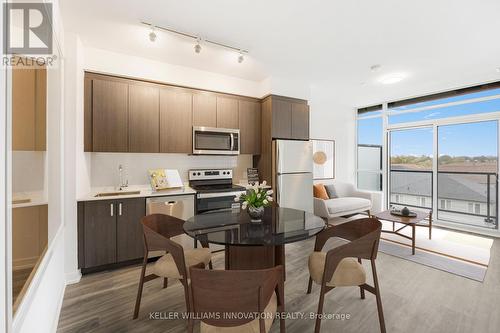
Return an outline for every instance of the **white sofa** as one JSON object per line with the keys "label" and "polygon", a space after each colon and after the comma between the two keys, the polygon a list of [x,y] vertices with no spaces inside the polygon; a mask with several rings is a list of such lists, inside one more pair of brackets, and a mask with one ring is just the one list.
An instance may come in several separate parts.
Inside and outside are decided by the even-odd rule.
{"label": "white sofa", "polygon": [[353,184],[336,181],[331,181],[327,183],[323,183],[325,186],[329,184],[334,184],[334,185],[338,198],[325,200],[317,198],[314,198],[314,214],[328,220],[336,217],[349,215],[363,212],[367,212],[370,216],[370,211],[372,207],[373,198],[371,192],[357,190]]}

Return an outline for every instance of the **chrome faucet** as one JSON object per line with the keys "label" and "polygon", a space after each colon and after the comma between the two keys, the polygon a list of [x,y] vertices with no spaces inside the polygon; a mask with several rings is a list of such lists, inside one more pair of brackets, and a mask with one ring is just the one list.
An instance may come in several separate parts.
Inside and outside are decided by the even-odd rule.
{"label": "chrome faucet", "polygon": [[119,168],[119,184],[118,189],[121,190],[122,190],[128,187],[128,181],[127,179],[124,183],[123,176],[123,167],[120,163]]}

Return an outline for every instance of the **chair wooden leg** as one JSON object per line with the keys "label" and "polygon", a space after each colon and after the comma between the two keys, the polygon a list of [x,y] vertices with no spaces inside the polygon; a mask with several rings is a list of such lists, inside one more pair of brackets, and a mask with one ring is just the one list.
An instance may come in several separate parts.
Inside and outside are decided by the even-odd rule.
{"label": "chair wooden leg", "polygon": [[167,288],[168,284],[168,278],[164,278],[163,284],[163,288]]}
{"label": "chair wooden leg", "polygon": [[309,279],[307,291],[307,294],[310,294],[312,289],[312,282],[313,282],[311,277],[310,275]]}
{"label": "chair wooden leg", "polygon": [[[358,287],[360,288],[360,295],[361,299],[365,299],[365,291],[362,286]],[[361,265],[362,263],[361,258],[358,258],[358,261]]]}
{"label": "chair wooden leg", "polygon": [[380,291],[380,287],[378,281],[378,279],[376,270],[375,261],[372,259],[371,261],[373,278],[374,282],[375,293],[377,305],[378,314],[380,326],[380,329],[381,333],[385,333],[386,331],[385,322],[383,313],[383,309],[381,300]]}
{"label": "chair wooden leg", "polygon": [[211,260],[209,263],[209,269],[212,270],[213,270],[213,265]]}
{"label": "chair wooden leg", "polygon": [[189,318],[188,321],[188,333],[193,333],[194,331],[194,323],[192,318]]}
{"label": "chair wooden leg", "polygon": [[141,274],[139,283],[138,290],[135,307],[134,312],[133,319],[137,319],[138,317],[139,310],[142,296],[143,287],[145,274],[147,263],[147,256],[145,256],[143,263],[142,269],[141,270]]}
{"label": "chair wooden leg", "polygon": [[368,217],[371,217],[371,211],[369,210],[367,210]]}
{"label": "chair wooden leg", "polygon": [[320,333],[321,325],[321,317],[323,312],[323,308],[325,292],[325,288],[322,284],[321,288],[320,297],[318,307],[316,320],[315,325],[315,333]]}
{"label": "chair wooden leg", "polygon": [[184,288],[185,299],[186,305],[186,313],[188,313],[189,314],[191,306],[190,305],[189,290],[188,286],[188,282],[185,280],[180,280]]}

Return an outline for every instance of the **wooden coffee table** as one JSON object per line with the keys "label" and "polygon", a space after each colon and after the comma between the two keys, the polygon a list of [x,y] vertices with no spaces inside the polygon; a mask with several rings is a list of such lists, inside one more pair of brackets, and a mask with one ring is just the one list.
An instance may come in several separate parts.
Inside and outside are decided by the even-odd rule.
{"label": "wooden coffee table", "polygon": [[[415,211],[417,217],[406,217],[394,215],[391,214],[390,211],[384,211],[373,215],[376,219],[392,222],[393,226],[392,230],[382,230],[382,232],[396,234],[412,241],[412,255],[415,255],[415,230],[417,226],[422,227],[427,227],[429,230],[429,240],[432,236],[432,210],[428,212]],[[412,236],[410,237],[399,232],[407,227],[411,227],[412,231]],[[404,225],[396,230],[395,225],[396,223]],[[428,223],[420,223],[425,220],[428,219]]]}

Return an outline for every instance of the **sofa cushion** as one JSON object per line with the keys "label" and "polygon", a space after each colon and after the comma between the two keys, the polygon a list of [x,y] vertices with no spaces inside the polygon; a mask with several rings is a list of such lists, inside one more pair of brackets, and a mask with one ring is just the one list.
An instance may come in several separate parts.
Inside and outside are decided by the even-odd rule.
{"label": "sofa cushion", "polygon": [[328,184],[324,186],[326,187],[325,188],[329,198],[332,199],[338,198],[339,197],[338,195],[334,184]]}
{"label": "sofa cushion", "polygon": [[328,200],[329,198],[326,190],[324,185],[322,184],[314,184],[313,187],[313,193],[314,197],[325,200]]}
{"label": "sofa cushion", "polygon": [[371,208],[371,201],[367,199],[355,197],[340,197],[342,198],[330,199],[326,201],[326,205],[329,213],[333,215],[339,214],[345,212],[356,211],[360,211],[367,210]]}

